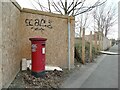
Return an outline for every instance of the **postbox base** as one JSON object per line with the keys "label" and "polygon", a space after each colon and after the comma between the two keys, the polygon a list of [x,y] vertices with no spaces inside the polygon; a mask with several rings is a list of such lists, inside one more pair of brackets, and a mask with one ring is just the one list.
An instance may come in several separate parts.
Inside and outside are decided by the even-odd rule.
{"label": "postbox base", "polygon": [[31,73],[34,77],[38,78],[41,77],[45,77],[46,74],[45,71],[40,72],[36,72],[32,71]]}

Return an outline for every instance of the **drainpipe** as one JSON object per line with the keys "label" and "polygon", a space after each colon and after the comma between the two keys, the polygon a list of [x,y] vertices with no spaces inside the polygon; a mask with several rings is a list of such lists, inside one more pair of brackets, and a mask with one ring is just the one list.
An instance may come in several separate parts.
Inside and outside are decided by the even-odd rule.
{"label": "drainpipe", "polygon": [[70,40],[70,36],[71,38],[70,33],[71,35],[70,28],[70,17],[68,17],[68,68],[70,71],[70,66],[71,68],[70,63],[71,63],[70,60],[70,54],[71,56],[70,49],[71,45]]}

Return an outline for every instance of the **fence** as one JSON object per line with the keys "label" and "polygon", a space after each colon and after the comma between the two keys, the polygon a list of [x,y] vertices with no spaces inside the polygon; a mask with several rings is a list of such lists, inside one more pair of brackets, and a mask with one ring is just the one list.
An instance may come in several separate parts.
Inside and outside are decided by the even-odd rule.
{"label": "fence", "polygon": [[[88,49],[89,47],[89,60],[90,58],[89,62],[93,61],[92,60],[93,55],[92,54],[92,47],[95,47],[95,54],[97,50],[98,53],[100,50],[105,50],[109,49],[112,45],[112,41],[108,39],[108,38],[103,36],[100,32],[95,32],[92,36],[92,32],[91,30],[90,35],[85,35],[85,34],[84,32],[82,36],[80,39],[79,37],[77,38],[75,38],[75,42],[78,46],[78,44],[82,43],[82,45],[81,49],[82,47],[82,53],[81,51],[82,54],[81,53],[82,56],[82,63],[85,64],[85,55],[86,57],[85,53],[86,49],[85,51],[85,46],[86,46],[85,43],[85,42],[89,42],[89,44],[91,45],[87,46]],[[78,57],[79,59],[78,51],[80,51],[75,49],[76,53],[75,51],[76,55],[76,59]],[[82,37],[82,42],[81,41],[81,39]],[[78,49],[80,49],[79,47]],[[85,29],[84,30],[85,32]],[[80,55],[80,52],[79,53]]]}
{"label": "fence", "polygon": [[[92,35],[92,42],[95,47],[95,42],[97,43],[98,48],[100,48],[100,50],[105,50],[111,47],[112,45],[111,46],[112,42],[112,41],[108,39],[108,38],[103,36],[103,35],[99,33],[96,33]],[[85,40],[89,42],[90,42],[90,35],[85,35]],[[97,35],[96,40],[96,42],[95,39],[95,34],[97,34],[96,37]]]}

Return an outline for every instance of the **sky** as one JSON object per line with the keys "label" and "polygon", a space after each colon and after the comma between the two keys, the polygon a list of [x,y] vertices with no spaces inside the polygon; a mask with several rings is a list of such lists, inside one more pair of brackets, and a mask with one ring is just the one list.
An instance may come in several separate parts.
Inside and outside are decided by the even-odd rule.
{"label": "sky", "polygon": [[[16,0],[20,5],[23,8],[30,8],[30,9],[34,9],[34,6],[32,5],[32,2],[33,0]],[[110,39],[112,38],[112,39],[117,39],[118,38],[118,24],[115,24],[111,29],[111,31],[109,32],[108,37]],[[118,3],[120,0],[107,0],[107,5],[110,6],[111,4],[114,5],[118,9]],[[91,4],[97,1],[97,0],[86,0],[87,1],[87,3],[85,3],[87,5]],[[39,0],[42,1],[41,4],[45,6],[47,5],[47,0],[45,0],[43,1],[43,0]],[[91,31],[89,30],[89,31],[88,30],[86,30],[86,34],[89,34],[89,31]],[[37,6],[37,9],[39,6],[37,6],[37,4],[34,3],[35,6]],[[56,2],[60,0],[54,0]],[[72,1],[72,0],[68,0],[68,1]],[[63,2],[64,0],[62,0]],[[90,28],[89,28],[90,29]],[[93,31],[93,30],[92,31]]]}

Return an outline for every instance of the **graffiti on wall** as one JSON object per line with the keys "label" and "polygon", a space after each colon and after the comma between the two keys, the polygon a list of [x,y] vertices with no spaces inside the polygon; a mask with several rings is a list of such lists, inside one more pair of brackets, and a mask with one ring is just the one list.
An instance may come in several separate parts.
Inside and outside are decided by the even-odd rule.
{"label": "graffiti on wall", "polygon": [[45,28],[53,29],[51,28],[53,28],[52,25],[52,21],[51,20],[39,19],[25,19],[25,23],[27,27],[29,27],[34,30],[45,30]]}

